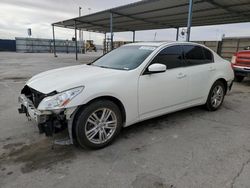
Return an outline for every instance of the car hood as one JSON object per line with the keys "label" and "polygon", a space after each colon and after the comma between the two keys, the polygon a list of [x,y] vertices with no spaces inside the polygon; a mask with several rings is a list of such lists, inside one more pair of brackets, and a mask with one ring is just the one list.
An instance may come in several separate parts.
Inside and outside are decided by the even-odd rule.
{"label": "car hood", "polygon": [[90,80],[97,79],[97,78],[101,80],[104,77],[108,75],[112,75],[118,72],[124,72],[122,71],[111,69],[98,67],[96,66],[82,65],[78,65],[76,66],[71,66],[52,70],[41,73],[37,75],[36,75],[29,80],[27,81],[26,85],[42,93],[47,94],[52,92],[55,91],[59,92],[67,90],[76,87],[80,86],[84,86],[86,82]]}

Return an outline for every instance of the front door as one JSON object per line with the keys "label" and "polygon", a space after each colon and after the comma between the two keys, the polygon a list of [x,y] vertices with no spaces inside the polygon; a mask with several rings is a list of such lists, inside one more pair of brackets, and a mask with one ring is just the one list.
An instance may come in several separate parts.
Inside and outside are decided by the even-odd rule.
{"label": "front door", "polygon": [[139,78],[138,94],[139,102],[139,114],[141,119],[158,115],[166,113],[172,111],[176,108],[180,107],[183,103],[187,102],[188,84],[188,74],[186,71],[186,67],[184,67],[183,59],[183,55],[181,46],[178,45],[164,48],[153,60],[150,64],[158,63],[167,65],[167,71],[160,73],[148,73],[146,68],[145,72]]}

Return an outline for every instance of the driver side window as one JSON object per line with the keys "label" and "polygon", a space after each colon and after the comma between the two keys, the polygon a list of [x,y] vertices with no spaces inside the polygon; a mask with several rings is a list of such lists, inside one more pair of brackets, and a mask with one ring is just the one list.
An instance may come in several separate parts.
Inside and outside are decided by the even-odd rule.
{"label": "driver side window", "polygon": [[183,66],[183,58],[182,47],[179,45],[174,46],[168,47],[164,49],[155,57],[151,63],[151,64],[158,63],[163,64],[167,66],[167,69],[171,69],[181,67]]}

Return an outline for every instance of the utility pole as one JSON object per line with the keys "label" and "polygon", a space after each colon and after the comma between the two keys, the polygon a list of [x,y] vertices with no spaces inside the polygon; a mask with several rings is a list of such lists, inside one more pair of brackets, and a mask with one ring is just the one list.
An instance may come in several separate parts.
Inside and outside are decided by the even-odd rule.
{"label": "utility pole", "polygon": [[[79,41],[82,41],[81,30],[80,28],[79,31]],[[79,17],[81,17],[81,11],[82,7],[79,6]]]}
{"label": "utility pole", "polygon": [[156,40],[157,32],[155,32],[154,37],[154,42]]}
{"label": "utility pole", "polygon": [[114,49],[113,40],[113,14],[111,11],[110,16],[110,45],[111,49],[110,47],[111,51]]}
{"label": "utility pole", "polygon": [[175,29],[177,29],[176,37],[176,41],[180,40],[179,39],[179,27]]}
{"label": "utility pole", "polygon": [[187,32],[186,41],[189,42],[190,40],[191,29],[192,25],[192,21],[193,7],[193,0],[189,0],[189,8],[188,19],[187,28]]}
{"label": "utility pole", "polygon": [[[89,31],[89,40],[91,40],[91,33]],[[89,12],[90,15],[91,12],[91,8],[88,8]]]}
{"label": "utility pole", "polygon": [[53,40],[53,47],[54,57],[57,57],[56,51],[55,40],[55,34],[54,25],[52,24]]}
{"label": "utility pole", "polygon": [[76,20],[74,20],[74,24],[75,34],[75,50],[76,60],[78,60],[78,53],[77,40],[77,29]]}

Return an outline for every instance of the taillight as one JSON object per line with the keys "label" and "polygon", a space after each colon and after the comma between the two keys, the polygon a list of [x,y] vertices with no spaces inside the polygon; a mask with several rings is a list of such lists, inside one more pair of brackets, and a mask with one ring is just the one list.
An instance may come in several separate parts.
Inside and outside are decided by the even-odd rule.
{"label": "taillight", "polygon": [[231,67],[233,70],[235,63],[236,65],[237,54],[236,53],[232,56],[231,63]]}
{"label": "taillight", "polygon": [[231,62],[232,64],[236,64],[236,59],[237,57],[235,53],[232,57]]}
{"label": "taillight", "polygon": [[231,65],[232,70],[234,68],[234,64],[233,63],[230,63]]}

